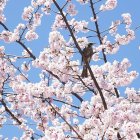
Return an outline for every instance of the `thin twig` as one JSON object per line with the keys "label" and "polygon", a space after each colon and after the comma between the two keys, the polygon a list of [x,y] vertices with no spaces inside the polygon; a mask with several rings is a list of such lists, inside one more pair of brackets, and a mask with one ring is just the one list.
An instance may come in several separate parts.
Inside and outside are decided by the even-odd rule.
{"label": "thin twig", "polygon": [[78,137],[80,140],[84,140],[83,139],[78,133],[67,121],[55,108],[50,102],[46,100],[47,103],[49,104],[59,117],[61,117],[64,122],[69,126],[72,131],[73,129],[73,133],[74,131],[75,133]]}

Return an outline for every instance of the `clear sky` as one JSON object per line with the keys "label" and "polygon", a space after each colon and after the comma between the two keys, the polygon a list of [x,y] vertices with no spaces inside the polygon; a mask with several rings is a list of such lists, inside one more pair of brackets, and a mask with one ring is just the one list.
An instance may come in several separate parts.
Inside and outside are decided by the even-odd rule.
{"label": "clear sky", "polygon": [[[111,25],[111,21],[118,19],[122,19],[121,16],[122,13],[126,13],[128,12],[131,14],[133,22],[131,28],[134,29],[138,26],[140,25],[140,0],[118,0],[118,5],[116,9],[112,11],[109,11],[99,14],[99,22],[100,28],[102,31],[109,27]],[[140,44],[140,30],[139,28],[136,32],[136,39],[129,44],[125,46],[120,47],[120,49],[118,53],[114,55],[108,55],[107,57],[109,61],[117,60],[120,61],[124,58],[128,58],[130,61],[132,65],[130,69],[128,70],[135,70],[140,73],[140,52],[139,48]],[[13,30],[19,22],[24,23],[24,22],[21,17],[22,12],[25,6],[31,5],[30,4],[30,0],[9,0],[6,6],[5,13],[5,15],[7,19],[6,23],[5,23],[12,32]],[[52,23],[54,19],[54,15],[49,15],[51,16],[44,16],[42,20],[42,25],[37,28],[37,32],[39,36],[39,39],[31,42],[25,42],[26,45],[32,49],[34,54],[38,56],[40,51],[42,51],[44,47],[48,45],[48,36],[50,31],[51,23]],[[14,127],[10,125],[6,125],[5,124],[4,129],[0,129],[0,134],[2,134],[10,138],[14,136],[14,135],[18,136],[21,135],[20,131]],[[10,44],[6,44],[2,41],[0,39],[0,45],[5,45],[6,47],[6,52],[12,54],[21,54],[22,50],[22,49],[18,44],[14,43]],[[87,8],[81,6],[77,3],[76,2],[76,6],[79,11],[79,17],[76,18],[79,19],[87,19],[87,18],[90,13],[91,16],[91,10],[90,12],[88,5]],[[140,86],[140,76],[132,83],[131,87],[135,87],[137,90]],[[34,82],[39,80],[37,79],[39,79],[37,74],[33,73],[32,73],[30,77]],[[63,0],[58,0],[58,2],[63,2]],[[94,42],[94,39],[91,39],[92,42]],[[0,28],[0,32],[2,30],[1,26]],[[40,70],[36,70],[37,73]]]}

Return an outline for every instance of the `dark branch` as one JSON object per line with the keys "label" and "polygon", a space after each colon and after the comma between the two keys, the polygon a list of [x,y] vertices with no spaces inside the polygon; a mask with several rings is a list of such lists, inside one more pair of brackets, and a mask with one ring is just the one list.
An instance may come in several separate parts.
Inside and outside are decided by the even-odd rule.
{"label": "dark branch", "polygon": [[54,3],[57,8],[62,16],[65,23],[67,27],[74,42],[76,46],[79,51],[79,52],[82,56],[88,69],[91,76],[94,82],[96,87],[97,87],[98,90],[103,103],[104,109],[106,110],[107,109],[107,105],[105,99],[101,90],[96,80],[96,78],[95,78],[93,73],[88,62],[83,53],[74,35],[71,28],[70,27],[70,26],[64,14],[63,13],[62,9],[60,7],[55,0],[53,0]]}
{"label": "dark branch", "polygon": [[[100,44],[102,44],[102,38],[100,34],[99,27],[97,20],[95,20],[95,25],[97,33],[97,34]],[[92,5],[94,5],[92,0],[90,0],[90,4],[92,12],[94,19],[97,19],[96,12],[95,14],[94,6]],[[107,61],[107,60],[106,56],[104,52],[104,49],[102,49],[103,56],[105,64]]]}
{"label": "dark branch", "polygon": [[4,107],[6,112],[19,124],[20,125],[23,123],[12,113],[6,105],[6,104],[2,98],[1,102]]}
{"label": "dark branch", "polygon": [[67,121],[55,108],[54,106],[53,108],[53,106],[50,102],[46,100],[47,103],[49,104],[59,117],[61,117],[64,122],[66,122],[66,123],[70,128],[74,133],[75,131],[75,133],[78,137],[80,140],[84,140],[83,139],[78,133]]}

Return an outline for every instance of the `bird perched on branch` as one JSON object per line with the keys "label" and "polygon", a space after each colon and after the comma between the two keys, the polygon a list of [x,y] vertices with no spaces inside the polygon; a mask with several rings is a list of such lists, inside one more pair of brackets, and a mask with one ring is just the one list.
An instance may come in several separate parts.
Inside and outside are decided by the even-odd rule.
{"label": "bird perched on branch", "polygon": [[[95,43],[88,43],[88,45],[83,49],[83,54],[86,60],[84,60],[83,56],[82,57],[83,70],[81,76],[84,78],[84,77],[88,77],[88,69],[86,65],[86,62],[90,63],[90,60],[91,60],[93,54],[93,50],[92,47]],[[85,61],[87,61],[85,62]]]}

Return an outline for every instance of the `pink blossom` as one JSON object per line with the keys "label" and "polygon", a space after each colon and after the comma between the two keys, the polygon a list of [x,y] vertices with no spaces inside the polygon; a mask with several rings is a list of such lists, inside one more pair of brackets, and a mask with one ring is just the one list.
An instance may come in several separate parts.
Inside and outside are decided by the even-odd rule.
{"label": "pink blossom", "polygon": [[38,37],[37,33],[36,33],[32,30],[31,30],[27,32],[25,36],[25,39],[26,37],[27,41],[31,41],[37,39],[38,39]]}
{"label": "pink blossom", "polygon": [[81,4],[85,4],[89,2],[89,0],[76,0]]}
{"label": "pink blossom", "polygon": [[114,10],[112,9],[116,8],[117,4],[117,0],[107,0],[105,4],[100,6],[100,10],[106,11],[107,10]]}
{"label": "pink blossom", "polygon": [[34,10],[34,8],[30,6],[27,7],[26,8],[25,6],[24,11],[22,15],[22,18],[27,21],[31,18],[31,14]]}
{"label": "pink blossom", "polygon": [[131,15],[128,13],[124,13],[123,15],[122,13],[123,21],[127,26],[125,27],[129,27],[130,26],[132,22]]}
{"label": "pink blossom", "polygon": [[69,16],[75,16],[77,14],[77,10],[75,10],[75,5],[71,3],[70,3],[67,8],[67,12],[71,15]]}

